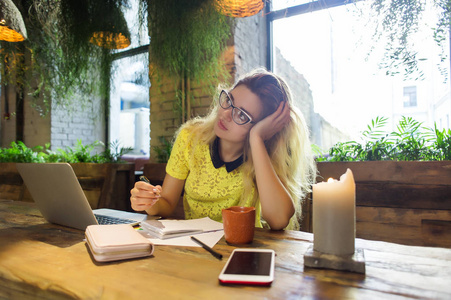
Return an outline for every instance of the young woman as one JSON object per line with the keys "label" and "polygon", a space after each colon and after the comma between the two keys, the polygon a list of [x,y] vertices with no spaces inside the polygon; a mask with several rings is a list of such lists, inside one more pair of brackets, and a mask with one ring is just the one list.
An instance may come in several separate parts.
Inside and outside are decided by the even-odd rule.
{"label": "young woman", "polygon": [[207,216],[214,220],[222,221],[222,209],[232,206],[256,206],[256,226],[261,227],[266,224],[272,229],[298,229],[302,198],[310,189],[316,174],[316,170],[311,151],[307,128],[302,113],[293,105],[290,91],[286,83],[276,75],[264,70],[257,70],[238,81],[229,91],[222,90],[209,115],[190,120],[178,130],[169,161],[166,168],[167,173],[162,186],[153,186],[144,182],[137,182],[131,192],[131,205],[135,211],[145,211],[150,215],[169,216],[175,208],[183,190],[183,201],[186,219],[198,218]]}

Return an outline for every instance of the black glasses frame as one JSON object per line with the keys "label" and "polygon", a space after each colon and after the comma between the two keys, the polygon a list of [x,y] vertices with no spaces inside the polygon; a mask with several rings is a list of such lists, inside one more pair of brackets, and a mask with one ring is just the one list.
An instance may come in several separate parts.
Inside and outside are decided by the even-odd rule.
{"label": "black glasses frame", "polygon": [[[233,105],[233,101],[228,92],[224,90],[222,90],[218,98],[218,101],[220,105],[223,109],[227,109],[231,107],[232,107],[232,120],[238,125],[244,125],[249,123],[254,124],[252,117],[246,112],[238,107],[237,107]],[[249,120],[244,122],[245,123],[240,122],[239,117],[235,117],[239,115],[235,112],[237,111],[245,115]],[[221,99],[224,93],[228,100],[227,103],[230,105],[225,106],[221,103]]]}

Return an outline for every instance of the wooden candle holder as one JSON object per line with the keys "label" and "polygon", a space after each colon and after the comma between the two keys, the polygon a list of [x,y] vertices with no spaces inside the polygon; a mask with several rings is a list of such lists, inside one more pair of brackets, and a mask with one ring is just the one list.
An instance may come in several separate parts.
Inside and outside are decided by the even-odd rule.
{"label": "wooden candle holder", "polygon": [[365,274],[365,264],[364,253],[363,249],[355,249],[354,254],[350,255],[335,255],[322,253],[314,250],[311,244],[304,255],[304,267],[318,268],[338,270],[347,271],[357,273]]}

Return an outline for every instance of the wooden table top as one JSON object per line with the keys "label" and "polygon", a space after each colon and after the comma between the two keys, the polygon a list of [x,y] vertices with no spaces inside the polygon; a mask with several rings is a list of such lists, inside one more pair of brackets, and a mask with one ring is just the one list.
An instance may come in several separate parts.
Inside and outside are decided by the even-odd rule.
{"label": "wooden table top", "polygon": [[255,239],[248,247],[272,249],[276,251],[275,279],[271,287],[223,286],[218,283],[218,275],[234,248],[221,239],[214,249],[224,254],[224,260],[218,260],[202,248],[186,247],[156,246],[153,256],[147,258],[107,263],[97,263],[93,261],[83,240],[85,232],[47,223],[33,204],[0,200],[0,298],[15,299],[89,299],[137,299],[141,298],[166,299],[295,299],[301,298],[328,299],[392,299],[409,298],[432,299],[451,299],[451,249],[409,246],[390,243],[356,239],[356,247],[365,250],[366,275],[333,270],[304,268],[303,256],[312,242],[314,236],[308,232],[256,230]]}

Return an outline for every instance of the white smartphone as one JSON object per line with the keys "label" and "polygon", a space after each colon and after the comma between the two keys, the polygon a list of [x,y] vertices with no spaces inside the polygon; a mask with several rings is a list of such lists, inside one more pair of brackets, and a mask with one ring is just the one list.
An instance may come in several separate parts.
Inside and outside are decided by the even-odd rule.
{"label": "white smartphone", "polygon": [[266,249],[259,249],[245,248],[241,249],[234,249],[226,264],[218,277],[221,284],[235,284],[258,285],[264,285],[266,286],[271,285],[274,279],[274,268],[275,254],[274,250]]}

